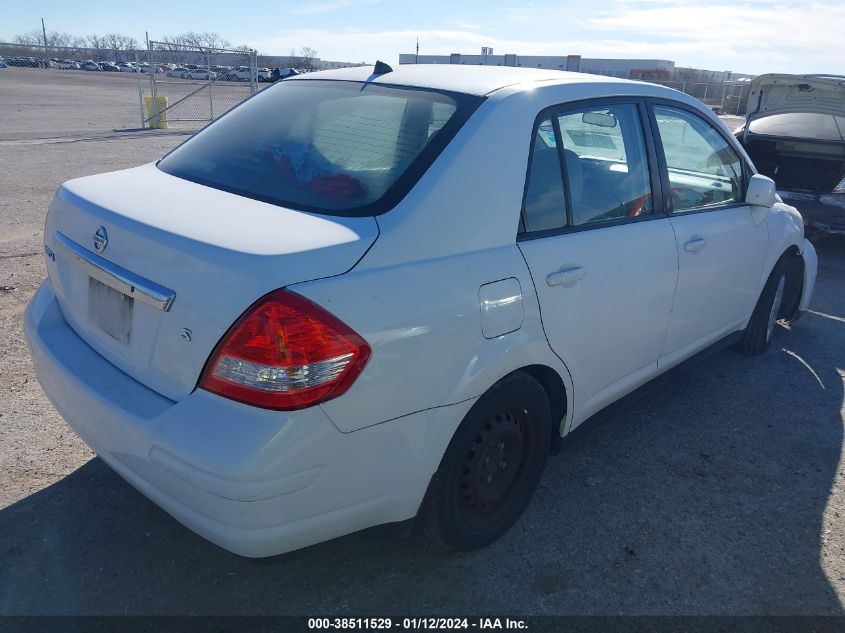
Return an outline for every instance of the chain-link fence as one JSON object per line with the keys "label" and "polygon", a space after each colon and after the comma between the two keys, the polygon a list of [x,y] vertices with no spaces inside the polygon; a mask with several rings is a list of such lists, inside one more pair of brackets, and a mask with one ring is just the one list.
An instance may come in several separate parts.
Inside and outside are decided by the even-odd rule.
{"label": "chain-link fence", "polygon": [[255,92],[261,84],[270,80],[270,70],[257,68],[255,51],[247,49],[225,49],[173,44],[150,41],[146,58],[149,81],[142,93],[146,97],[144,126],[155,127],[171,127],[196,127],[216,118]]}
{"label": "chain-link fence", "polygon": [[741,116],[746,113],[748,98],[750,90],[750,82],[695,82],[673,81],[652,81],[656,83],[678,90],[696,98],[712,108],[719,114]]}
{"label": "chain-link fence", "polygon": [[146,50],[122,50],[75,47],[51,47],[0,43],[0,139],[73,136],[83,133],[162,127],[194,130],[225,112],[264,85],[270,78],[270,70],[257,68],[255,51],[215,49],[150,42]]}
{"label": "chain-link fence", "polygon": [[17,135],[56,136],[65,134],[141,127],[140,74],[126,71],[128,67],[136,68],[146,51],[125,51],[76,47],[72,48],[6,44],[0,44],[0,137],[13,137]]}

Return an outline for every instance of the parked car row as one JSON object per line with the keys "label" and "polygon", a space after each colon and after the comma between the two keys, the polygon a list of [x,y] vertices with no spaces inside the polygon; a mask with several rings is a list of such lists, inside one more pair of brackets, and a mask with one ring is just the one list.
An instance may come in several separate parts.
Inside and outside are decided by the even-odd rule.
{"label": "parked car row", "polygon": [[[151,64],[147,62],[115,62],[87,60],[63,59],[53,58],[49,60],[31,57],[14,57],[4,58],[0,57],[0,68],[8,66],[16,66],[38,68],[53,68],[61,70],[78,70],[108,72],[120,72],[154,74],[164,74],[169,78],[179,78],[197,80],[217,80],[248,82],[253,79],[253,70],[248,66],[232,66],[218,65],[206,66],[194,64],[177,64],[169,62],[157,64]],[[269,82],[302,73],[303,71],[291,68],[273,68],[259,67],[254,70],[256,82]]]}
{"label": "parked car row", "polygon": [[5,59],[5,65],[10,66],[28,67],[37,68],[48,68],[53,66],[50,60],[41,59],[33,57],[9,57]]}

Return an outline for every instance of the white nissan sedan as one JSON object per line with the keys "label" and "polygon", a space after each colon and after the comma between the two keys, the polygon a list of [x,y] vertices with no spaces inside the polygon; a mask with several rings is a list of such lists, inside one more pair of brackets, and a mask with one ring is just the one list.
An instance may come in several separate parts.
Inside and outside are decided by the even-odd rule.
{"label": "white nissan sedan", "polygon": [[393,523],[423,527],[444,546],[462,551],[491,543],[518,520],[560,439],[616,402],[712,346],[731,344],[752,355],[769,348],[776,320],[793,320],[809,305],[818,263],[796,210],[778,201],[772,180],[759,175],[734,137],[708,108],[691,97],[663,87],[582,74],[509,67],[378,66],[304,74],[276,83],[231,111],[154,164],[65,182],[45,220],[46,279],[26,310],[25,328],[37,373],[46,393],[73,429],[120,475],[186,526],[234,553],[255,557],[278,554],[375,525]]}

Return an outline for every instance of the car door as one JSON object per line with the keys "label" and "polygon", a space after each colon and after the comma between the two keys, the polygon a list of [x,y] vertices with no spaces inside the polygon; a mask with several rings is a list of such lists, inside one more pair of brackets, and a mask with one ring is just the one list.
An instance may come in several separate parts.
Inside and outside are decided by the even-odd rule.
{"label": "car door", "polygon": [[532,275],[540,304],[543,326],[550,345],[568,366],[574,383],[573,426],[657,374],[657,359],[668,325],[676,282],[677,258],[675,238],[667,216],[660,211],[660,186],[648,126],[644,125],[645,105],[635,97],[587,102],[545,111],[537,118],[529,163],[518,243]]}
{"label": "car door", "polygon": [[664,371],[724,336],[743,327],[752,312],[758,298],[760,281],[768,247],[768,231],[764,213],[745,203],[745,181],[749,170],[725,134],[693,109],[675,103],[655,101],[650,104],[664,191],[670,191],[670,220],[676,236],[679,259],[678,285],[668,331],[661,354],[660,371]]}

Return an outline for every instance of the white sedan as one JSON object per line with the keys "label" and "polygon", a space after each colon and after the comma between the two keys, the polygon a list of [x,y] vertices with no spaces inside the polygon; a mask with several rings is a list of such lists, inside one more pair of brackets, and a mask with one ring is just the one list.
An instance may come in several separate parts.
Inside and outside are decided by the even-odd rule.
{"label": "white sedan", "polygon": [[213,80],[217,78],[217,73],[206,69],[191,69],[183,73],[183,77],[188,79],[201,80]]}
{"label": "white sedan", "polygon": [[560,439],[615,402],[712,347],[733,344],[748,355],[766,352],[779,320],[792,321],[810,302],[818,264],[795,209],[778,202],[773,181],[759,175],[734,137],[707,107],[689,96],[655,85],[573,73],[500,67],[406,66],[380,66],[303,74],[276,84],[220,118],[155,164],[65,182],[46,216],[45,246],[48,277],[27,308],[24,325],[37,373],[45,391],[72,428],[121,476],[191,529],[232,552],[252,557],[278,554],[378,524],[418,520],[446,547],[466,550],[489,544],[519,519]]}

